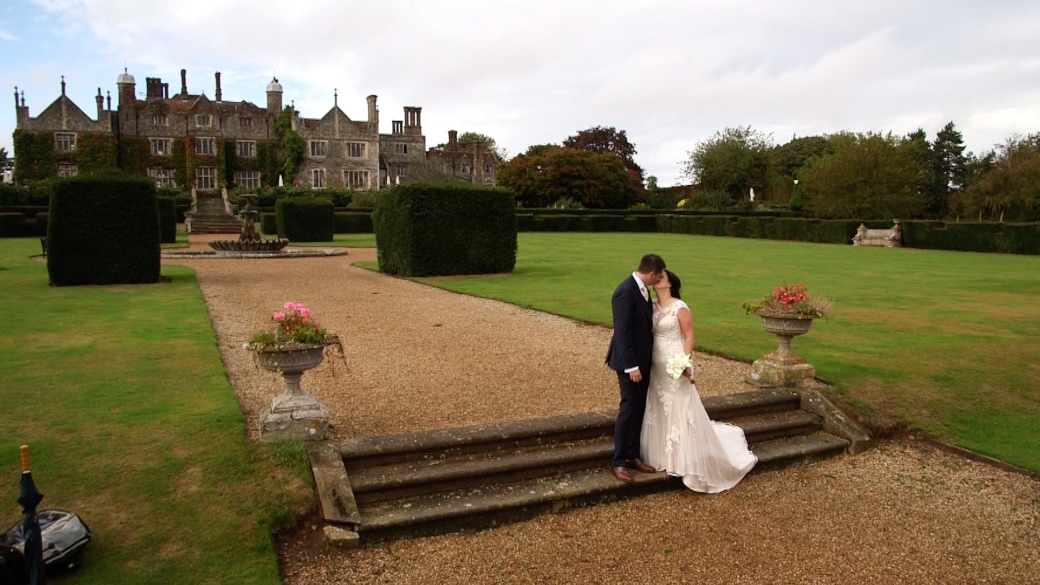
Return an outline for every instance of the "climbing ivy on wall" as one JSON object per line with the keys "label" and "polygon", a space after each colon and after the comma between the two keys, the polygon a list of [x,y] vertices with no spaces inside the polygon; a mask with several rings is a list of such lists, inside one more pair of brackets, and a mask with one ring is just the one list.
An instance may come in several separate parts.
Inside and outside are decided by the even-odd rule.
{"label": "climbing ivy on wall", "polygon": [[283,166],[283,162],[279,157],[279,151],[276,143],[270,142],[257,142],[257,148],[256,169],[261,171],[261,181],[263,185],[269,186],[273,186],[277,185],[277,179]]}
{"label": "climbing ivy on wall", "polygon": [[173,140],[171,147],[171,161],[175,174],[174,179],[176,184],[180,187],[190,192],[190,187],[187,181],[188,174],[186,164],[186,140]]}
{"label": "climbing ivy on wall", "polygon": [[184,162],[183,166],[185,170],[185,179],[183,184],[188,191],[195,185],[197,160],[198,156],[196,153],[196,138],[193,136],[186,136],[183,140],[183,150]]}
{"label": "climbing ivy on wall", "polygon": [[16,130],[13,135],[14,154],[17,158],[17,164],[12,177],[17,184],[46,179],[55,176],[57,172],[57,162],[54,150],[54,140],[53,133],[47,132],[34,133],[21,130]]}
{"label": "climbing ivy on wall", "polygon": [[77,165],[79,174],[87,174],[93,172],[118,168],[117,143],[115,136],[99,134],[78,133],[76,143],[76,149],[74,153],[58,153],[62,155],[72,155],[72,161]]}
{"label": "climbing ivy on wall", "polygon": [[296,113],[291,106],[286,106],[275,122],[275,132],[280,140],[284,157],[282,168],[285,174],[284,181],[290,184],[295,177],[305,157],[306,143],[292,128],[292,120]]}
{"label": "climbing ivy on wall", "polygon": [[222,138],[215,138],[216,154],[215,160],[216,172],[216,188],[218,191],[231,183],[227,178],[227,168],[225,154],[225,150],[226,141]]}

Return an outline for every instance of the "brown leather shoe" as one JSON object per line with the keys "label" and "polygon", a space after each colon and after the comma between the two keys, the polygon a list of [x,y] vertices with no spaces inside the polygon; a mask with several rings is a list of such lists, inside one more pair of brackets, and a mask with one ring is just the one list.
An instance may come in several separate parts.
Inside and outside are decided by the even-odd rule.
{"label": "brown leather shoe", "polygon": [[633,482],[634,480],[632,476],[626,471],[624,467],[616,467],[612,466],[611,469],[613,476],[618,480],[627,483]]}
{"label": "brown leather shoe", "polygon": [[633,469],[643,473],[655,473],[657,470],[654,468],[641,461],[641,459],[636,458],[625,461],[625,467]]}

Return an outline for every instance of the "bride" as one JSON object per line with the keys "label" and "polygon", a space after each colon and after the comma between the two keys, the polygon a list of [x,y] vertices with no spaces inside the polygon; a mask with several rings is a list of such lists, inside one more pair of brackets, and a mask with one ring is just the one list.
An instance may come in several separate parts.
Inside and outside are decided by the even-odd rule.
{"label": "bride", "polygon": [[715,493],[733,488],[757,462],[756,456],[749,450],[742,429],[736,426],[709,420],[693,381],[693,364],[685,362],[686,356],[692,357],[694,342],[693,322],[690,309],[680,298],[680,279],[667,269],[663,278],[653,286],[657,297],[653,310],[653,357],[645,415],[641,430],[641,458],[646,464],[680,478],[689,489],[700,492]]}

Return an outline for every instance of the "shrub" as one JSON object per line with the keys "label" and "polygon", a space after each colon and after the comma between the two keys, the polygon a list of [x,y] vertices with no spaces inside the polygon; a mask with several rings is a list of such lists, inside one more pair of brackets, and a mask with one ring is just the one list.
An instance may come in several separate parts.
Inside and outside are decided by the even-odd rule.
{"label": "shrub", "polygon": [[176,200],[172,197],[157,197],[160,227],[160,243],[172,243],[176,242],[177,219],[177,209]]}
{"label": "shrub", "polygon": [[376,237],[379,268],[383,272],[408,276],[430,276],[511,272],[515,266],[517,247],[517,221],[514,198],[511,191],[500,188],[476,187],[466,184],[444,182],[440,183],[415,183],[396,187],[378,198],[372,217]]}
{"label": "shrub", "polygon": [[290,197],[279,199],[276,204],[277,231],[280,237],[299,242],[327,242],[333,240],[335,223],[333,202],[323,198]]}
{"label": "shrub", "polygon": [[158,282],[161,269],[159,215],[154,183],[146,178],[131,178],[106,174],[71,178],[56,182],[51,200],[47,233],[48,243],[48,270],[51,282],[57,286],[92,284],[126,284]]}
{"label": "shrub", "polygon": [[373,233],[372,215],[371,212],[341,212],[335,214],[335,233]]}

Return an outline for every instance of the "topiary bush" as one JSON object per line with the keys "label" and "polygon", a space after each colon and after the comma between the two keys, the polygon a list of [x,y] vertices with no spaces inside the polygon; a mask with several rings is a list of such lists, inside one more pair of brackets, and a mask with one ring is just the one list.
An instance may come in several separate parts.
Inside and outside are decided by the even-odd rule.
{"label": "topiary bush", "polygon": [[335,233],[373,233],[372,215],[371,212],[341,212],[335,213]]}
{"label": "topiary bush", "polygon": [[315,198],[292,197],[278,199],[275,205],[276,212],[277,230],[279,237],[288,239],[293,242],[327,242],[333,240],[335,223],[334,207],[331,201],[323,198]]}
{"label": "topiary bush", "polygon": [[51,199],[47,226],[48,268],[51,283],[56,286],[155,283],[159,281],[161,264],[160,234],[158,205],[154,184],[150,179],[109,174],[69,178],[56,182]]}
{"label": "topiary bush", "polygon": [[177,223],[178,219],[176,198],[170,197],[157,197],[160,225],[160,243],[176,243]]}
{"label": "topiary bush", "polygon": [[431,276],[511,272],[515,268],[517,248],[517,224],[514,195],[507,189],[479,187],[455,182],[415,183],[396,187],[378,198],[372,214],[380,270],[387,273],[408,276]]}

